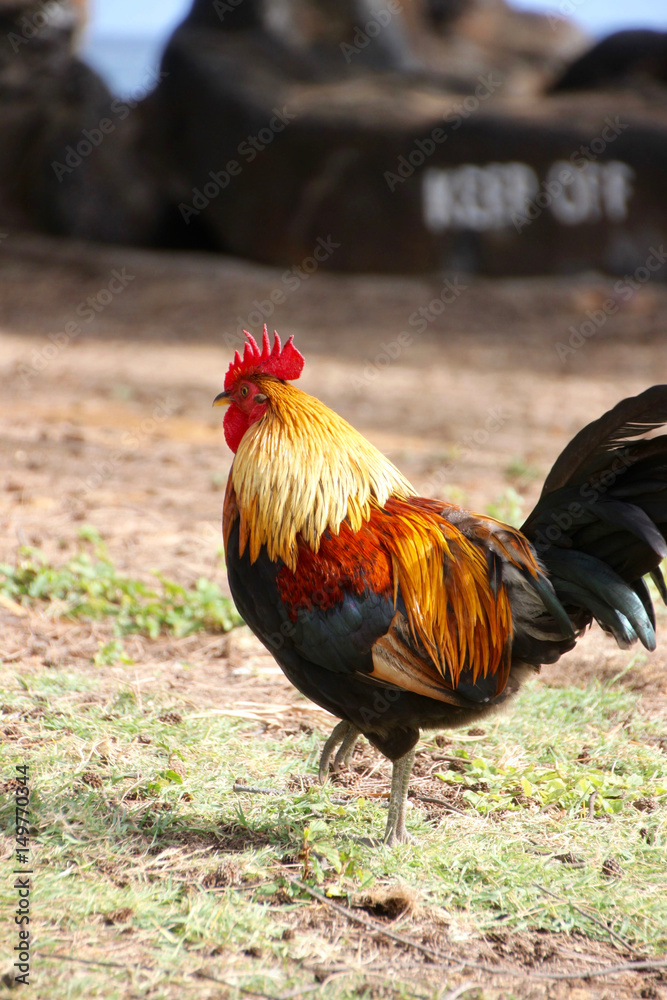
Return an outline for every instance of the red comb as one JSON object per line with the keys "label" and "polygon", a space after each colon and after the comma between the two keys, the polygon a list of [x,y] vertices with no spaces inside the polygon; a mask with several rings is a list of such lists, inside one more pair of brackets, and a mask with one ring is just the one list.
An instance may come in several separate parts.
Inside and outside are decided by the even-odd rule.
{"label": "red comb", "polygon": [[229,390],[240,376],[258,373],[268,374],[283,380],[295,380],[301,375],[305,361],[302,355],[293,345],[293,334],[282,348],[278,334],[274,331],[274,343],[272,349],[266,324],[263,329],[263,343],[261,352],[257,343],[250,333],[243,331],[247,339],[245,346],[243,357],[236,351],[226,375],[224,385],[225,391]]}

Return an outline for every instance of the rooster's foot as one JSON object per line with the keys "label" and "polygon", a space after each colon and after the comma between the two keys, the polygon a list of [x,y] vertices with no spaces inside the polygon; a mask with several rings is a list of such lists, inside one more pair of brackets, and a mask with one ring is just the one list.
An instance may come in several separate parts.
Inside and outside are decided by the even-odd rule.
{"label": "rooster's foot", "polygon": [[330,761],[334,751],[339,746],[333,762],[333,769],[335,773],[348,764],[352,756],[356,742],[361,732],[354,725],[342,720],[334,729],[323,748],[319,764],[319,780],[322,785],[328,777]]}
{"label": "rooster's foot", "polygon": [[405,825],[405,820],[409,782],[415,755],[414,749],[410,751],[393,762],[391,791],[388,816],[384,839],[385,846],[391,847],[401,843],[408,843],[414,840],[407,831]]}

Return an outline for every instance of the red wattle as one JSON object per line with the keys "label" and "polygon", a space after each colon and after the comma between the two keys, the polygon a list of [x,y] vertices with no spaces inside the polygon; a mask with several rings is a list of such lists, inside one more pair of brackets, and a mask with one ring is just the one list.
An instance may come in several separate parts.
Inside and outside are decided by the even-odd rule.
{"label": "red wattle", "polygon": [[224,432],[226,441],[230,448],[235,454],[245,433],[250,425],[249,419],[235,404],[231,404],[228,408],[223,421]]}

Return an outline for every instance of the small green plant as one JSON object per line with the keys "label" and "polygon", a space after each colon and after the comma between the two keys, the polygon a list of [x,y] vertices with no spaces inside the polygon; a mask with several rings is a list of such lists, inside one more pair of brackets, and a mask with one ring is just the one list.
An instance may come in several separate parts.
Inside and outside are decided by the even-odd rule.
{"label": "small green plant", "polygon": [[[80,548],[76,555],[61,566],[50,565],[38,549],[20,548],[16,565],[0,563],[0,593],[21,604],[47,602],[59,617],[115,618],[115,633],[120,636],[137,631],[154,639],[163,631],[179,637],[204,629],[226,632],[243,623],[231,600],[223,595],[216,583],[200,577],[193,588],[187,588],[156,574],[161,589],[156,589],[141,581],[120,575],[110,558],[102,540],[95,529],[88,527],[81,529],[80,538],[92,545],[92,553]],[[95,662],[101,665],[125,660],[121,644],[107,643],[97,654]]]}
{"label": "small green plant", "polygon": [[322,819],[315,818],[309,821],[304,827],[302,833],[302,845],[298,856],[302,866],[301,879],[319,885],[329,882],[333,874],[338,875],[338,881],[327,885],[327,892],[333,895],[343,893],[354,884],[366,884],[373,881],[373,875],[363,867],[363,856],[360,846],[354,843],[341,841],[335,824],[329,824]]}
{"label": "small green plant", "polygon": [[135,662],[125,651],[122,643],[117,638],[106,643],[100,643],[98,651],[93,657],[93,661],[96,666],[106,666],[113,665],[119,662],[127,665],[131,665]]}
{"label": "small green plant", "polygon": [[494,503],[489,504],[486,508],[486,513],[492,517],[505,523],[518,527],[524,521],[523,512],[523,499],[519,493],[512,487],[508,487],[498,498]]}
{"label": "small green plant", "polygon": [[[134,969],[155,970],[162,1000],[191,1000],[227,994],[201,992],[201,973],[243,986],[228,993],[232,1000],[248,995],[278,997],[298,993],[321,1000],[351,1000],[378,995],[343,977],[337,988],[311,992],[313,973],[304,952],[353,968],[361,946],[379,950],[375,932],[341,919],[308,892],[309,888],[420,943],[433,933],[462,934],[466,959],[487,964],[489,943],[544,942],[567,955],[576,944],[578,968],[621,961],[610,943],[620,936],[641,959],[662,961],[667,947],[667,896],[663,890],[667,827],[664,716],[644,713],[638,694],[616,679],[551,689],[538,679],[524,686],[510,711],[498,716],[479,738],[451,731],[448,770],[435,734],[423,734],[418,753],[423,766],[415,777],[407,824],[416,842],[389,849],[371,844],[386,822],[385,781],[373,777],[378,760],[370,757],[355,791],[335,783],[302,785],[307,775],[315,776],[323,733],[284,733],[276,726],[258,735],[256,721],[193,710],[187,693],[165,692],[161,677],[142,685],[142,697],[122,683],[114,698],[100,689],[99,671],[30,666],[24,677],[14,664],[4,671],[1,711],[3,780],[29,762],[35,849],[34,907],[40,918],[39,996],[62,1000],[122,1000],[132,994]],[[386,940],[378,959],[378,970],[393,980],[391,998],[438,997],[444,971],[436,962],[407,966],[403,946]],[[399,881],[415,891],[417,907],[402,914],[398,925],[373,903]],[[9,831],[15,822],[16,797],[0,794],[0,823]],[[419,989],[393,989],[399,969],[418,969]],[[64,962],[60,956],[73,955],[72,936],[88,934],[84,963]],[[247,787],[274,786],[267,795],[237,789],[240,776]],[[430,811],[441,800],[454,801],[458,812]],[[110,964],[108,955],[122,952],[124,963]]]}
{"label": "small green plant", "polygon": [[317,882],[323,882],[324,872],[322,865],[322,859],[339,872],[341,868],[340,853],[332,840],[328,826],[324,821],[315,819],[304,827],[302,848],[299,856],[302,863],[301,877],[305,880],[313,875]]}
{"label": "small green plant", "polygon": [[527,483],[539,478],[540,474],[540,470],[526,462],[522,457],[514,457],[507,465],[504,470],[505,476],[509,478]]}
{"label": "small green plant", "polygon": [[480,815],[502,810],[515,811],[530,803],[543,809],[547,807],[563,811],[572,816],[586,817],[590,807],[597,814],[616,814],[623,810],[625,801],[651,793],[659,799],[667,798],[667,784],[647,784],[645,778],[639,774],[609,773],[595,767],[569,766],[564,764],[542,767],[531,765],[524,767],[509,766],[499,767],[481,757],[471,760],[464,774],[448,772],[436,775],[448,784],[464,786],[463,799],[471,803]]}

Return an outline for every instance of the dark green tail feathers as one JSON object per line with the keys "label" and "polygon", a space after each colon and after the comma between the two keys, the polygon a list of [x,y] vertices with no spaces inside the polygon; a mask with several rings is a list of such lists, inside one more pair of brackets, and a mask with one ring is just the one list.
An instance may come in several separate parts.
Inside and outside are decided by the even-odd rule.
{"label": "dark green tail feathers", "polygon": [[600,418],[582,429],[559,456],[546,479],[540,500],[522,527],[548,572],[558,597],[578,630],[583,630],[594,619],[625,648],[639,639],[647,649],[655,648],[655,616],[645,576],[650,575],[667,605],[667,590],[659,567],[667,552],[667,435],[653,434],[667,422],[667,385],[657,385],[634,397],[624,399]]}

